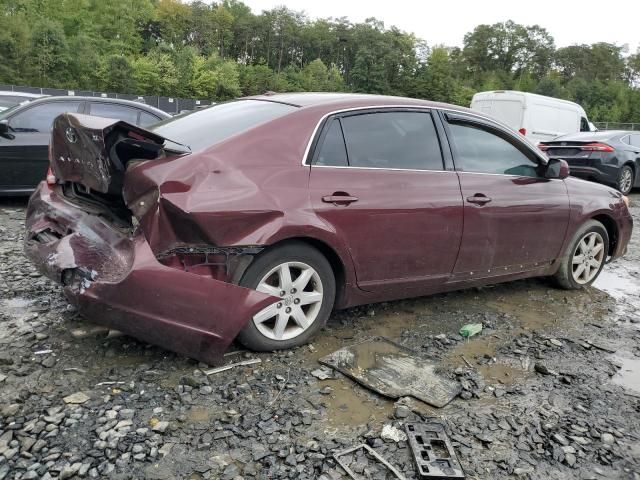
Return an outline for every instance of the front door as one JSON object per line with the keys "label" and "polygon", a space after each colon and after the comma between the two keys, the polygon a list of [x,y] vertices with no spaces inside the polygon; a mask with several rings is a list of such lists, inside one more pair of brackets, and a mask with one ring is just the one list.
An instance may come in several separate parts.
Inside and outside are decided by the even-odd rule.
{"label": "front door", "polygon": [[402,110],[378,110],[343,114],[329,119],[317,143],[310,172],[310,196],[315,213],[325,220],[346,243],[355,264],[358,286],[367,291],[393,290],[398,288],[417,289],[446,281],[454,266],[462,234],[462,200],[456,172],[444,170],[442,151],[430,111]]}
{"label": "front door", "polygon": [[544,167],[535,153],[507,132],[488,123],[463,115],[447,116],[447,130],[460,180],[464,206],[464,230],[461,248],[454,270],[453,281],[498,276],[542,268],[562,254],[561,249],[569,222],[569,201],[567,189],[563,180],[544,178]]}

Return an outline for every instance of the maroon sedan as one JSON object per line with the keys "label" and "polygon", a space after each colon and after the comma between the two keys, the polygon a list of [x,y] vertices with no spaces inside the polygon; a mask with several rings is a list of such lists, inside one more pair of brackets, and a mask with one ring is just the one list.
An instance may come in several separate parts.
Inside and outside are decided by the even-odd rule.
{"label": "maroon sedan", "polygon": [[50,149],[51,172],[29,201],[25,252],[47,276],[63,284],[66,295],[87,318],[204,361],[212,361],[236,338],[254,350],[272,350],[304,344],[323,327],[333,309],[536,276],[553,276],[563,288],[582,288],[593,283],[606,261],[624,255],[633,226],[624,196],[610,188],[568,177],[568,167],[563,160],[548,160],[536,147],[497,121],[460,107],[404,98],[339,94],[280,94],[241,99],[162,122],[148,131],[127,123],[68,113],[56,118]]}

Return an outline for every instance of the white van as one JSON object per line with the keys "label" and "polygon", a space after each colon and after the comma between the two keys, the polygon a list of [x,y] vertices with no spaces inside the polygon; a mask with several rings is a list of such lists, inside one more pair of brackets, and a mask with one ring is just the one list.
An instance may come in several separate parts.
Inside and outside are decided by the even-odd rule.
{"label": "white van", "polygon": [[588,120],[586,113],[581,106],[573,102],[531,93],[516,91],[499,90],[477,93],[472,97],[471,109],[490,115],[516,130],[536,144],[540,142],[552,140],[559,136],[571,133],[596,130]]}

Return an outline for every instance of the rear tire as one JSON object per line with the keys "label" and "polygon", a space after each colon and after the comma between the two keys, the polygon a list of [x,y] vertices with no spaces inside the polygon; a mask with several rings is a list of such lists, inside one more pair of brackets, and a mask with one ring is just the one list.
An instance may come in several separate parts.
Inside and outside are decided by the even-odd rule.
{"label": "rear tire", "polygon": [[617,189],[624,195],[629,194],[633,187],[635,178],[635,173],[633,169],[630,165],[624,165],[620,170],[618,179],[617,184]]}
{"label": "rear tire", "polygon": [[607,231],[601,223],[595,220],[588,220],[576,232],[565,253],[561,260],[561,266],[554,276],[555,281],[560,287],[570,290],[581,289],[591,285],[598,277],[605,263],[609,247],[609,239]]}
{"label": "rear tire", "polygon": [[282,302],[267,307],[256,314],[238,336],[238,340],[248,348],[257,351],[269,351],[293,348],[307,343],[325,324],[333,309],[335,297],[335,278],[329,262],[319,251],[301,242],[290,242],[264,251],[251,263],[242,277],[240,285],[282,298]]}

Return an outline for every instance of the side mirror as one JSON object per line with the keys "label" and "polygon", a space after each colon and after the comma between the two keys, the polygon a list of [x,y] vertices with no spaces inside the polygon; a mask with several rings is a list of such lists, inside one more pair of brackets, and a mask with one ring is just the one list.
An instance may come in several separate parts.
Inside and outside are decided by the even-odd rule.
{"label": "side mirror", "polygon": [[1,136],[10,140],[12,140],[16,137],[11,133],[10,132],[10,128],[8,122],[8,120],[4,119],[5,120],[0,120],[0,136]]}
{"label": "side mirror", "polygon": [[545,172],[545,178],[552,179],[564,179],[569,176],[570,170],[568,163],[562,159],[550,159],[547,164]]}

